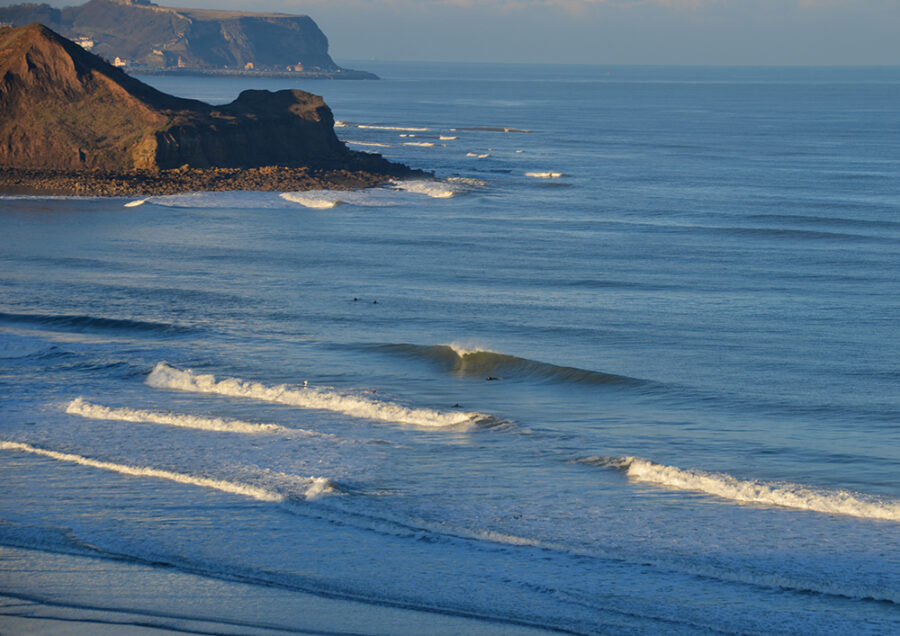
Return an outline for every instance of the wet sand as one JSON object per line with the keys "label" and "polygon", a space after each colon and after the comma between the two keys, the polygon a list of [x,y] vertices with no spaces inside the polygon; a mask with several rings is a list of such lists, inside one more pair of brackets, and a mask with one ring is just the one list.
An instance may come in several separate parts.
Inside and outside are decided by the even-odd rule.
{"label": "wet sand", "polygon": [[0,546],[0,634],[63,634],[72,635],[185,633],[198,634],[325,634],[336,636],[370,634],[415,635],[423,634],[524,636],[547,633],[539,629],[482,619],[450,615],[312,594],[303,591],[255,585],[183,572],[169,567]]}

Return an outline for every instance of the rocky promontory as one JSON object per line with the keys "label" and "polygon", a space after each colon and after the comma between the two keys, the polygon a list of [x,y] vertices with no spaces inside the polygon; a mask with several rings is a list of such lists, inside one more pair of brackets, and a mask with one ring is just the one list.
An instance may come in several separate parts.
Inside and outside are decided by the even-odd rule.
{"label": "rocky promontory", "polygon": [[44,4],[24,4],[0,7],[0,23],[18,26],[39,22],[97,54],[139,72],[246,73],[280,73],[294,76],[357,79],[375,79],[374,74],[341,68],[329,56],[327,38],[310,16],[240,11],[208,10],[159,6],[147,0],[90,0],[84,4],[60,9]]}
{"label": "rocky promontory", "polygon": [[[321,97],[298,90],[267,91],[247,90],[229,104],[217,106],[165,94],[134,78],[42,25],[36,24],[18,28],[0,26],[0,189],[22,191],[30,180],[36,191],[66,191],[64,184],[128,184],[109,194],[162,191],[166,172],[186,189],[268,189],[264,187],[245,188],[250,174],[242,171],[270,168],[270,176],[287,184],[290,171],[309,187],[329,182],[328,173],[336,174],[335,185],[371,184],[414,173],[408,167],[386,161],[381,155],[351,151],[335,136],[333,115]],[[92,187],[81,195],[101,192],[100,187]]]}

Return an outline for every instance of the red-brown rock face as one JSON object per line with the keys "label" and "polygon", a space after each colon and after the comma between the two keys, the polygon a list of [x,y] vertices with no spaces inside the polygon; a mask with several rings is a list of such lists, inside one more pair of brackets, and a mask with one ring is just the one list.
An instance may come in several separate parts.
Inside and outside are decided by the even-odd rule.
{"label": "red-brown rock face", "polygon": [[216,107],[197,101],[172,97],[147,86],[43,26],[36,24],[18,28],[0,28],[0,167],[76,170],[99,168],[113,170],[171,168],[186,164],[192,167],[254,167],[270,165],[376,169],[384,160],[379,157],[350,151],[334,136],[332,112],[320,97],[299,90],[243,92],[233,103]]}

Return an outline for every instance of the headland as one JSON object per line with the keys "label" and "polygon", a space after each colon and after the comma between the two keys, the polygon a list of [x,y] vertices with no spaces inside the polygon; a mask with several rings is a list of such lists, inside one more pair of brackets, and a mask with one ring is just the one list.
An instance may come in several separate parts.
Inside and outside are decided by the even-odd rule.
{"label": "headland", "polygon": [[230,104],[215,106],[162,93],[42,25],[34,24],[18,28],[0,27],[0,147],[0,191],[57,194],[104,195],[157,194],[195,190],[348,188],[375,185],[397,177],[429,175],[392,162],[377,154],[352,151],[335,136],[333,114],[321,97],[299,90],[246,90]]}
{"label": "headland", "polygon": [[0,7],[0,23],[16,27],[38,22],[132,73],[177,73],[296,77],[306,79],[378,79],[374,74],[340,67],[329,55],[327,38],[310,16],[304,15],[166,7],[144,0],[91,0],[81,5],[58,9],[45,4],[23,4]]}

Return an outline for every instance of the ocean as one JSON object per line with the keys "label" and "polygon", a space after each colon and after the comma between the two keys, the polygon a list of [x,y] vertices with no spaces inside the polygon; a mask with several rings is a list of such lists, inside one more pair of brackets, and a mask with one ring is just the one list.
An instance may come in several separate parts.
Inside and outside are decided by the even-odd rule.
{"label": "ocean", "polygon": [[[369,191],[199,193],[131,199],[0,196],[0,548],[138,564],[290,595],[295,592],[480,620],[499,631],[516,625],[572,634],[896,634],[900,627],[900,68],[708,68],[354,63],[383,77],[379,82],[177,77],[142,78],[164,91],[213,103],[228,103],[246,88],[301,88],[325,96],[347,145],[434,172],[440,181],[408,181]],[[37,579],[0,568],[0,593],[48,601]],[[302,632],[303,617],[268,617],[266,625]]]}

